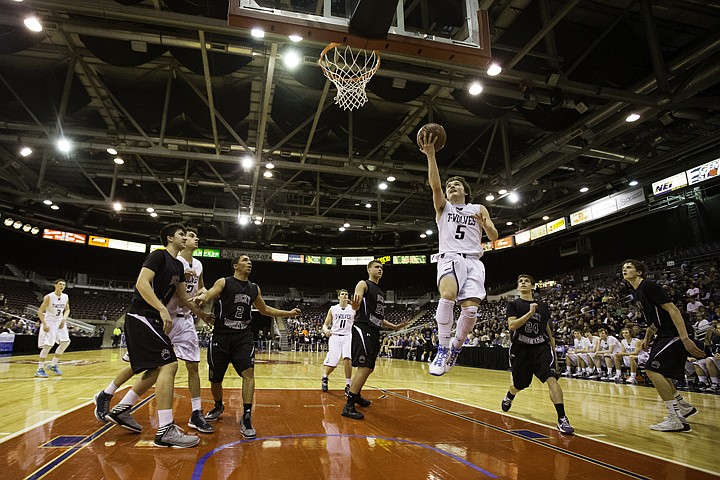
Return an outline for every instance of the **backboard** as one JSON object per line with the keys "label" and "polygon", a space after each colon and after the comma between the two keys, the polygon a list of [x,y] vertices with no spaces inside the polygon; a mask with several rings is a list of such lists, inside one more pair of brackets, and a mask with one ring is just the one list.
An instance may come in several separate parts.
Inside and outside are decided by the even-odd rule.
{"label": "backboard", "polygon": [[490,39],[487,12],[478,9],[478,0],[400,0],[390,28],[386,35],[374,38],[358,33],[349,27],[349,20],[360,0],[230,0],[228,22],[230,26],[251,30],[259,27],[269,34],[288,36],[297,35],[308,41],[326,44],[334,42],[349,45],[355,48],[416,57],[468,66],[485,67],[491,60]]}

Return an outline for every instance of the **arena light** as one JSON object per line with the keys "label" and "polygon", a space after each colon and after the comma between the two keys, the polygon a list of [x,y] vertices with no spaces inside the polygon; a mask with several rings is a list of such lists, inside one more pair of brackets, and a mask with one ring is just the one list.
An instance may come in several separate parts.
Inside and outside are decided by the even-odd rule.
{"label": "arena light", "polygon": [[118,165],[122,165],[126,162],[120,157],[115,157],[113,161],[115,161],[113,162]]}
{"label": "arena light", "polygon": [[585,193],[589,191],[589,188],[586,186],[584,186],[580,188],[580,192],[583,193]]}
{"label": "arena light", "polygon": [[267,162],[265,166],[267,168],[265,169],[271,170],[275,168],[275,165],[271,162]]}
{"label": "arena light", "polygon": [[631,123],[637,121],[639,118],[640,120],[640,115],[636,113],[633,112],[626,117],[625,121],[629,123]]}
{"label": "arena light", "polygon": [[511,192],[508,198],[511,203],[517,203],[519,200],[519,195],[515,192]]}
{"label": "arena light", "polygon": [[112,147],[109,147],[105,150],[111,155],[117,155],[118,153],[116,149]]}
{"label": "arena light", "polygon": [[543,222],[544,221],[548,221],[549,220],[549,216],[546,215],[542,217]]}
{"label": "arena light", "polygon": [[20,151],[20,155],[23,157],[27,157],[33,153],[32,149],[28,147],[23,147]]}
{"label": "arena light", "polygon": [[33,227],[29,224],[24,224],[22,228],[23,232],[28,233],[32,228]]}
{"label": "arena light", "polygon": [[69,152],[71,148],[71,144],[68,140],[64,138],[60,138],[57,142],[57,149],[64,153],[68,153]]}
{"label": "arena light", "polygon": [[40,32],[44,29],[43,28],[40,22],[37,17],[33,16],[24,19],[24,24],[30,31],[35,32]]}
{"label": "arena light", "polygon": [[265,170],[267,171],[264,171],[263,176],[266,178],[272,178],[273,176],[273,172],[269,170]]}
{"label": "arena light", "polygon": [[243,213],[239,213],[238,216],[238,223],[242,226],[244,226],[248,224],[250,220],[250,219],[249,215]]}
{"label": "arena light", "polygon": [[507,220],[506,225],[509,226],[513,225],[513,222],[512,221],[508,221]]}
{"label": "arena light", "polygon": [[425,233],[428,237],[429,236],[433,235],[433,231],[429,229],[425,231]]}
{"label": "arena light", "polygon": [[343,227],[348,228],[350,227],[350,224],[346,221],[343,225]]}
{"label": "arena light", "polygon": [[40,230],[39,227],[35,227],[37,226],[33,227],[32,228],[30,232],[32,235],[36,235],[38,234]]}
{"label": "arena light", "polygon": [[54,204],[49,207],[53,210],[58,210],[61,208],[57,205]]}
{"label": "arena light", "polygon": [[146,210],[146,212],[151,213],[155,212],[155,209],[152,207],[147,207]]}
{"label": "arena light", "polygon": [[343,232],[347,229],[346,228],[342,226],[337,229],[341,232]]}
{"label": "arena light", "polygon": [[505,189],[501,189],[498,191],[499,195],[505,195],[507,192],[507,190]]}
{"label": "arena light", "polygon": [[483,89],[482,85],[478,82],[473,82],[469,87],[468,91],[470,95],[474,96],[480,94],[483,90]]}
{"label": "arena light", "polygon": [[295,34],[291,34],[293,35],[289,35],[288,37],[292,42],[297,43],[303,40],[303,37],[299,35]]}
{"label": "arena light", "polygon": [[265,34],[264,30],[263,30],[259,28],[254,28],[252,29],[251,30],[251,35],[252,37],[260,39],[260,38],[264,38]]}
{"label": "arena light", "polygon": [[255,162],[254,158],[253,158],[249,155],[242,158],[241,163],[243,169],[248,170],[253,167],[253,166]]}
{"label": "arena light", "polygon": [[428,236],[424,233],[422,233],[419,235],[421,239],[422,237],[423,239],[427,237]]}
{"label": "arena light", "polygon": [[385,182],[381,182],[380,184],[379,182],[378,188],[381,190],[386,190],[388,188],[388,184]]}
{"label": "arena light", "polygon": [[157,218],[158,216],[158,215],[155,211],[149,213],[152,218]]}
{"label": "arena light", "polygon": [[13,225],[14,221],[15,220],[10,217],[8,217],[4,219],[4,225],[7,227],[9,227]]}
{"label": "arena light", "polygon": [[495,198],[493,194],[489,194],[485,197],[486,201],[493,201]]}
{"label": "arena light", "polygon": [[122,202],[114,202],[113,205],[113,209],[116,211],[121,211],[123,207],[121,203]]}
{"label": "arena light", "polygon": [[639,182],[637,180],[633,180],[629,182],[629,186],[634,187],[632,186],[637,186]]}
{"label": "arena light", "polygon": [[369,202],[365,204],[365,207],[369,209],[370,208],[372,207],[371,202],[370,204]]}
{"label": "arena light", "polygon": [[284,53],[283,58],[283,62],[288,69],[293,69],[297,67],[300,63],[301,59],[300,55],[296,51],[292,50]]}
{"label": "arena light", "polygon": [[23,223],[19,220],[18,220],[13,223],[13,228],[18,229],[20,229],[23,225]]}
{"label": "arena light", "polygon": [[51,200],[47,199],[43,201],[44,204],[49,206],[53,204],[53,202]]}
{"label": "arena light", "polygon": [[486,72],[488,76],[495,76],[499,75],[502,71],[502,67],[498,64],[496,63],[492,63],[488,68]]}
{"label": "arena light", "polygon": [[394,182],[396,179],[397,178],[391,175],[389,176],[388,176],[386,180],[389,182]]}

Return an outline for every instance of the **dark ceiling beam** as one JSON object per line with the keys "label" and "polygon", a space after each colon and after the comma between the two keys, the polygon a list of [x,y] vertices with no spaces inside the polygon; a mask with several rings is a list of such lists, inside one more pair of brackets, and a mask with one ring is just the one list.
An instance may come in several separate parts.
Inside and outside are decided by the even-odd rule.
{"label": "dark ceiling beam", "polygon": [[668,95],[670,91],[663,55],[662,48],[655,24],[652,11],[652,7],[649,0],[640,0],[649,52],[659,91],[664,95]]}
{"label": "dark ceiling beam", "polygon": [[[551,28],[544,37],[543,39],[545,46],[545,50],[548,55],[548,64],[552,72],[557,72],[560,65],[557,59],[558,55],[557,47],[553,30]],[[549,7],[549,0],[540,0],[539,6],[541,19],[543,27],[547,26],[550,20]]]}
{"label": "dark ceiling beam", "polygon": [[555,16],[550,19],[536,35],[532,37],[530,41],[516,54],[517,55],[506,64],[507,68],[511,69],[517,65],[525,56],[529,52],[533,49],[535,45],[547,35],[557,23],[565,17],[577,4],[580,0],[570,0],[559,10]]}

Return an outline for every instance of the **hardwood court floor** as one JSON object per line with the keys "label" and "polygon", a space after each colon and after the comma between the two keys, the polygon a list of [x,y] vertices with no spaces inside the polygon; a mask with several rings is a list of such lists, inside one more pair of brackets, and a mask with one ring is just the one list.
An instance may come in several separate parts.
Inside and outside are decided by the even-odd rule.
{"label": "hardwood court floor", "polygon": [[[285,478],[402,479],[535,478],[577,479],[634,478],[700,479],[720,476],[720,465],[715,454],[720,446],[717,426],[720,419],[720,395],[685,394],[700,412],[692,418],[692,433],[658,433],[646,428],[662,418],[664,407],[651,388],[562,379],[568,416],[577,432],[576,437],[562,437],[554,428],[555,413],[545,387],[537,382],[517,396],[510,414],[501,414],[499,404],[507,388],[510,373],[459,367],[440,379],[428,375],[426,364],[382,358],[363,395],[374,401],[363,422],[341,418],[343,375],[338,369],[331,377],[329,394],[319,391],[323,354],[309,353],[257,354],[254,422],[259,439],[244,441],[237,426],[242,405],[239,388],[242,382],[233,372],[226,380],[226,409],[215,434],[203,435],[197,449],[173,450],[151,447],[156,423],[154,400],[149,395],[138,407],[134,416],[146,428],[140,435],[96,422],[92,413],[92,396],[109,382],[121,365],[119,349],[65,354],[62,365],[64,376],[34,380],[35,357],[0,358],[0,465],[8,465],[4,480],[19,478],[164,478]],[[181,365],[176,383],[175,417],[184,428],[190,409],[184,369]],[[209,389],[203,388],[204,410],[211,408]],[[203,387],[208,387],[205,367],[201,376]]]}

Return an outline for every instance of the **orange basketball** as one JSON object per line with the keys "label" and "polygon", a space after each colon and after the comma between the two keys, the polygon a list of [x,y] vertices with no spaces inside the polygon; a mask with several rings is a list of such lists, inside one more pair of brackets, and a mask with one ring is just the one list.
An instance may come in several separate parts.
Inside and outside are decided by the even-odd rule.
{"label": "orange basketball", "polygon": [[446,140],[446,133],[444,128],[442,125],[435,123],[430,123],[421,127],[418,132],[417,137],[417,142],[420,147],[421,138],[425,132],[427,132],[427,139],[431,135],[438,139],[435,142],[435,152],[439,151],[445,146]]}

